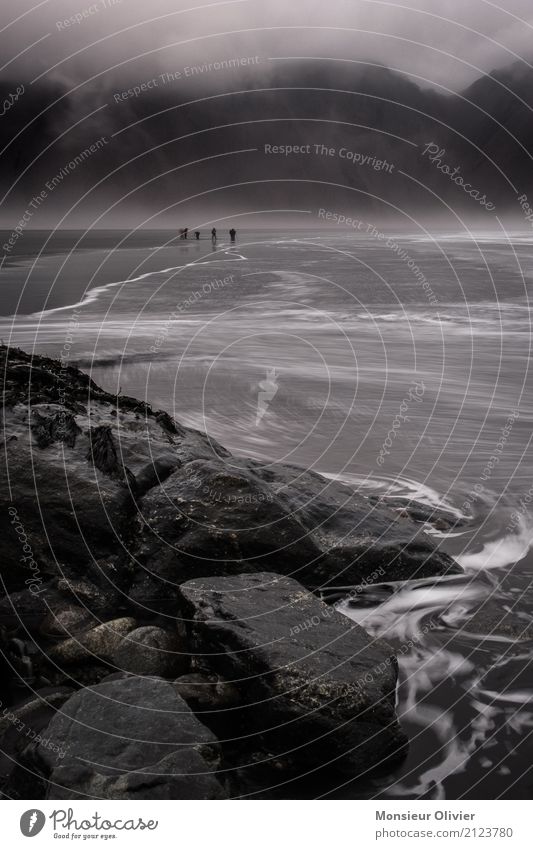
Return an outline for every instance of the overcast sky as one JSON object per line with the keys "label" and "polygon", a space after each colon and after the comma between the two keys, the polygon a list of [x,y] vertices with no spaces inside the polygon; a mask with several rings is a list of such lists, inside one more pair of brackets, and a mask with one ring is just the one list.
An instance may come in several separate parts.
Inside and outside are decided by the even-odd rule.
{"label": "overcast sky", "polygon": [[[230,56],[311,56],[378,61],[436,84],[458,90],[484,73],[522,58],[529,62],[533,56],[533,6],[530,0],[504,0],[502,5],[484,0],[280,0],[241,0],[209,2],[198,0],[72,0],[1,0],[0,19],[4,79],[29,80],[43,73],[45,78],[74,84],[98,74],[97,81],[120,77],[134,81],[192,62],[207,62]],[[81,14],[80,21],[65,25],[65,19]]]}

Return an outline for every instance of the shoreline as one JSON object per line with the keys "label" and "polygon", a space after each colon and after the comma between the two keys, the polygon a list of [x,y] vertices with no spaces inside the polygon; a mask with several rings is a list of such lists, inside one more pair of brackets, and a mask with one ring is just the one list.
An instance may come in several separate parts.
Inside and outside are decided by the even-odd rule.
{"label": "shoreline", "polygon": [[[98,762],[110,762],[111,752],[104,727],[88,743],[67,716],[95,710],[94,698],[127,698],[133,727],[156,679],[162,700],[179,701],[200,737],[218,734],[222,745],[207,784],[191,782],[190,796],[177,797],[176,767],[153,785],[166,798],[213,798],[250,792],[266,798],[276,775],[306,793],[321,792],[347,774],[356,782],[404,758],[407,744],[394,716],[397,663],[390,647],[319,599],[339,585],[368,586],[378,576],[380,582],[463,573],[458,564],[438,550],[415,518],[315,473],[234,457],[222,446],[136,399],[106,393],[75,367],[6,347],[0,349],[4,384],[4,446],[8,481],[13,474],[12,502],[43,576],[38,595],[24,590],[19,541],[7,532],[5,580],[10,594],[0,604],[0,619],[9,651],[18,650],[19,685],[11,679],[10,711],[39,715],[41,737],[67,750],[88,745],[99,750]],[[84,798],[98,785],[110,799],[119,791],[110,773],[82,773],[69,758],[59,764],[50,745],[24,747],[16,751],[25,767],[3,779],[12,792],[36,765],[49,783],[32,787],[33,798]],[[237,715],[253,745],[226,745]],[[127,768],[122,779],[123,798],[135,798],[136,773]],[[162,751],[145,751],[139,742],[139,758],[160,766]],[[432,513],[435,523],[456,522],[437,510]],[[49,796],[58,778],[67,796]],[[334,664],[324,648],[333,641],[338,658]],[[280,663],[293,671],[285,683],[279,677]],[[48,696],[61,706],[61,717],[50,710]],[[269,711],[274,705],[278,720],[274,734]],[[120,723],[120,718],[110,713],[103,724]],[[204,613],[222,603],[218,617]],[[247,658],[245,677],[237,659]],[[261,648],[274,639],[275,652]]]}

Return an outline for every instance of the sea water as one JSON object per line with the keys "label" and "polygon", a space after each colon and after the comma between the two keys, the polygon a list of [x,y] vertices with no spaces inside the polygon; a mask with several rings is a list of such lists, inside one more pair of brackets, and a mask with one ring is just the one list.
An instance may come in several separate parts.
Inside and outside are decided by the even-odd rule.
{"label": "sea water", "polygon": [[143,398],[187,425],[204,429],[234,453],[303,466],[400,504],[412,499],[439,508],[463,521],[452,531],[427,526],[437,542],[465,568],[464,576],[370,587],[338,607],[374,635],[385,637],[397,650],[400,667],[398,715],[411,741],[408,759],[392,773],[367,780],[371,795],[400,798],[530,798],[533,782],[531,762],[533,719],[532,642],[499,633],[478,633],[467,625],[474,614],[493,602],[528,625],[532,612],[533,466],[530,447],[532,418],[530,289],[533,285],[533,244],[525,235],[387,233],[386,237],[332,231],[242,231],[235,246],[223,235],[215,245],[209,238],[184,242],[168,231],[25,233],[15,255],[3,259],[2,341],[79,364],[105,389]]}

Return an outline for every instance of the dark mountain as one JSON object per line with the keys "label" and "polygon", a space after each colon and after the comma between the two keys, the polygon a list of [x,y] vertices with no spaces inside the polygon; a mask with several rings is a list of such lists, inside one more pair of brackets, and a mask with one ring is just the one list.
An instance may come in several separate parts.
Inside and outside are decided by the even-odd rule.
{"label": "dark mountain", "polygon": [[[64,223],[100,213],[114,204],[113,223],[135,210],[148,216],[195,194],[194,211],[208,216],[213,209],[242,210],[275,208],[328,209],[385,216],[399,208],[409,215],[445,212],[448,204],[461,215],[490,215],[478,197],[494,202],[497,214],[518,210],[516,194],[533,193],[531,159],[533,151],[533,71],[522,63],[484,77],[456,96],[421,87],[408,78],[379,64],[318,61],[263,64],[243,69],[225,68],[169,80],[155,74],[152,80],[125,81],[108,77],[98,87],[88,84],[70,92],[41,78],[7,109],[0,122],[2,196],[7,191],[2,222],[9,230],[37,192],[46,190],[46,204],[32,216],[32,227],[77,205]],[[479,195],[474,198],[442,171],[445,165],[463,177]],[[10,80],[0,85],[0,96],[6,103],[18,84]],[[300,145],[300,151],[286,155],[275,147]],[[96,151],[86,153],[94,141],[104,137]],[[444,150],[433,163],[428,152]]]}

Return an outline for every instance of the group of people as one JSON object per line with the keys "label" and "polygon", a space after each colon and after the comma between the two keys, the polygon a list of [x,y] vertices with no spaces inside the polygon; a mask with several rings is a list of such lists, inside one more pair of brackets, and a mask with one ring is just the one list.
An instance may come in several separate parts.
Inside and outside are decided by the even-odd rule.
{"label": "group of people", "polygon": [[[188,228],[182,228],[179,232],[180,239],[188,240]],[[230,239],[233,244],[236,240],[236,230],[232,227],[229,231]],[[217,232],[216,228],[212,228],[211,233],[211,239],[214,244],[217,240]],[[194,234],[196,240],[200,239],[201,232],[195,229]]]}

